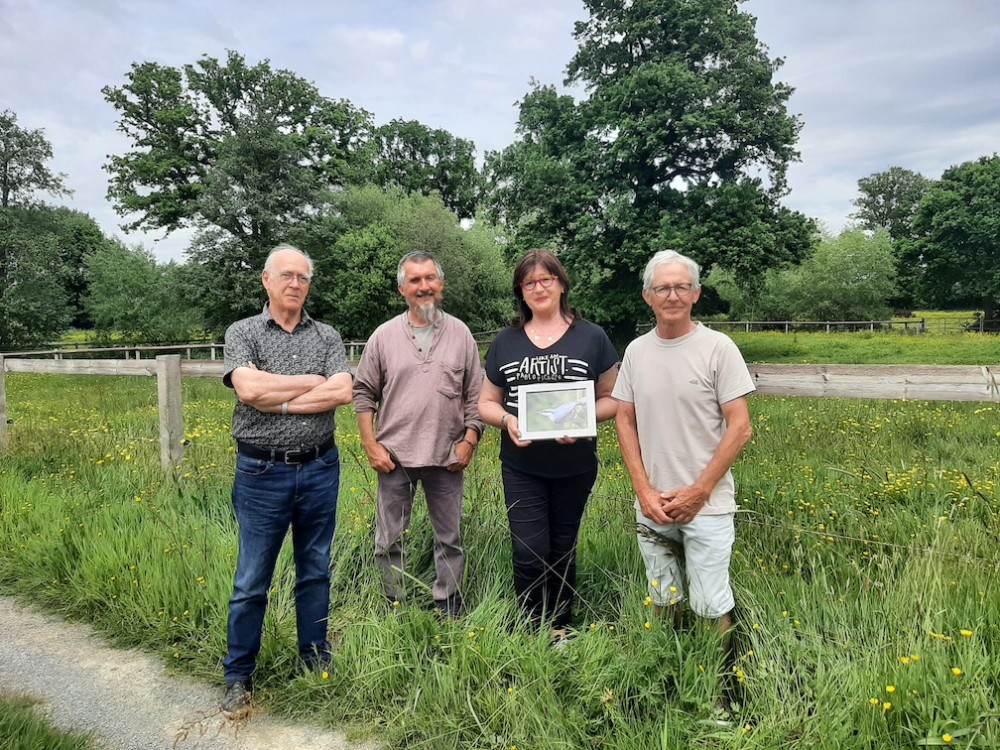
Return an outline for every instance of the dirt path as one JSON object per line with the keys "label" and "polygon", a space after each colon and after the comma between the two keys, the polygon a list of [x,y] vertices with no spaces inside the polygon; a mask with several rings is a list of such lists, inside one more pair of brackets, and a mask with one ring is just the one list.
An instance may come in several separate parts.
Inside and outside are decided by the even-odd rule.
{"label": "dirt path", "polygon": [[309,748],[336,750],[375,750],[376,745],[349,743],[343,734],[296,724],[288,724],[259,713],[244,721],[230,722],[217,711],[220,689],[194,680],[168,675],[160,663],[139,651],[114,649],[100,640],[89,628],[37,613],[9,597],[0,596],[0,691],[23,694],[39,699],[53,723],[61,729],[92,733],[99,747],[114,750],[301,750]]}

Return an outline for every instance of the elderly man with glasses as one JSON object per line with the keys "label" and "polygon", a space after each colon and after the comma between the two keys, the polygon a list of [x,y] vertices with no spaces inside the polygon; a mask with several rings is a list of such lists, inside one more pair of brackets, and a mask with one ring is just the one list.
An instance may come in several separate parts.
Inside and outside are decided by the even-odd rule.
{"label": "elderly man with glasses", "polygon": [[723,635],[729,630],[735,603],[728,573],[734,537],[735,492],[731,468],[752,434],[746,396],[756,390],[741,353],[731,339],[692,320],[692,308],[700,296],[699,267],[694,260],[669,250],[657,253],[645,267],[642,296],[655,313],[656,327],[627,346],[613,396],[620,402],[616,422],[621,451],[634,488],[639,547],[646,566],[648,593],[658,614],[668,609],[675,614],[684,599],[698,616],[715,621]]}
{"label": "elderly man with glasses", "polygon": [[231,430],[237,444],[236,471],[232,498],[239,529],[239,548],[228,622],[228,652],[223,663],[227,688],[220,707],[227,717],[240,718],[250,710],[253,673],[260,648],[265,611],[277,558],[287,531],[291,526],[295,572],[295,604],[300,658],[308,668],[320,666],[330,661],[330,645],[326,637],[330,597],[330,564],[338,498],[340,463],[334,436],[336,407],[351,402],[352,381],[341,336],[335,329],[312,319],[303,308],[312,280],[312,260],[296,248],[282,244],[268,255],[261,278],[269,301],[260,314],[233,323],[226,332],[224,383],[235,390],[237,399]]}

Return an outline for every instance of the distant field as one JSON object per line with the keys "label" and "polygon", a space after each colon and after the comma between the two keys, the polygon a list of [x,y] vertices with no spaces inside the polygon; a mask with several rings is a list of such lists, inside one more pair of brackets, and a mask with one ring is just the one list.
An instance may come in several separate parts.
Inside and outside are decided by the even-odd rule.
{"label": "distant field", "polygon": [[727,334],[737,343],[748,362],[783,364],[926,364],[983,365],[1000,363],[1000,338],[992,334],[962,333],[931,333],[916,335],[876,332],[834,333],[783,333],[775,332],[747,333],[734,332]]}

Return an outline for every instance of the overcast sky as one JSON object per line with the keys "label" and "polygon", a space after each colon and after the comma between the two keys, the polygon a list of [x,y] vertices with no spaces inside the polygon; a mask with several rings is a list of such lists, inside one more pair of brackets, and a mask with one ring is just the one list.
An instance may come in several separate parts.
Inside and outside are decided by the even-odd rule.
{"label": "overcast sky", "polygon": [[[173,66],[195,62],[203,53],[222,60],[229,48],[243,54],[251,64],[265,59],[314,83],[324,96],[347,99],[372,113],[378,125],[396,118],[413,119],[475,142],[479,154],[513,142],[518,100],[529,90],[529,79],[560,85],[575,48],[572,24],[586,13],[581,0],[320,0],[277,3],[237,0],[0,0],[0,109],[13,109],[22,128],[43,128],[55,151],[54,170],[65,173],[74,195],[63,203],[92,215],[107,232],[152,248],[160,259],[181,259],[189,234],[123,235],[121,221],[106,199],[107,175],[102,168],[108,154],[125,152],[130,144],[117,132],[115,112],[99,92],[103,85],[122,85],[133,61],[152,61]],[[784,64],[777,77],[796,88],[789,107],[804,123],[799,142],[801,162],[792,166],[787,204],[837,231],[847,223],[859,178],[899,165],[936,179],[947,167],[1000,151],[1000,2],[996,0],[747,0],[741,7],[758,18],[758,36]]]}

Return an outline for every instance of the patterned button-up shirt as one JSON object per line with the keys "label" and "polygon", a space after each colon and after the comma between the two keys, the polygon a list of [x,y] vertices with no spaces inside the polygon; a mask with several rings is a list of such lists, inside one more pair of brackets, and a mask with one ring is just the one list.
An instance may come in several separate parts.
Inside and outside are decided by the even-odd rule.
{"label": "patterned button-up shirt", "polygon": [[[223,382],[232,388],[232,373],[236,368],[254,365],[257,369],[271,373],[287,375],[318,374],[328,378],[339,373],[349,372],[345,348],[340,334],[330,326],[314,320],[303,310],[301,321],[290,334],[273,320],[266,306],[262,313],[233,323],[226,331]],[[264,413],[242,402],[237,402],[232,421],[232,435],[236,440],[266,449],[295,450],[321,444],[333,435],[335,427],[335,410],[316,414],[276,414]]]}

